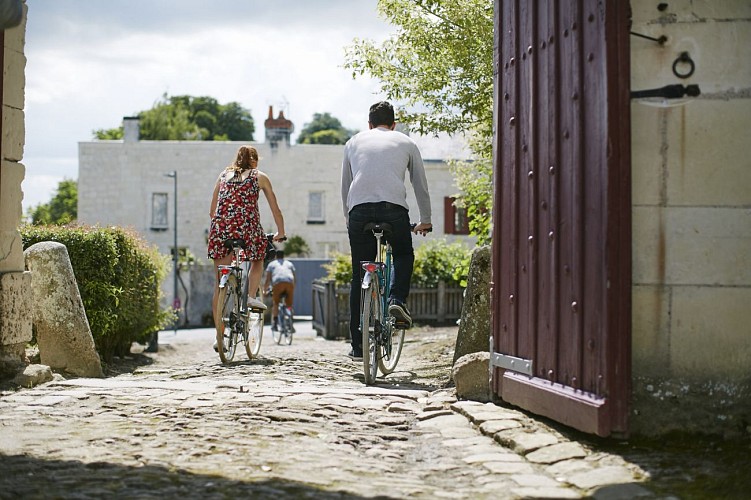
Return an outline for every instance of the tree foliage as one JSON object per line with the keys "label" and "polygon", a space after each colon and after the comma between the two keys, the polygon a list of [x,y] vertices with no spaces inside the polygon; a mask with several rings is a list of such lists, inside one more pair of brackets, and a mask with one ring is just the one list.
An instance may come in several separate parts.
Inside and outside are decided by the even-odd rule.
{"label": "tree foliage", "polygon": [[58,183],[57,189],[50,202],[40,204],[29,210],[28,217],[33,225],[63,225],[71,223],[77,219],[77,182],[69,179],[65,179]]}
{"label": "tree foliage", "polygon": [[343,127],[339,119],[333,117],[329,112],[323,113],[315,113],[311,122],[306,123],[298,135],[297,140],[297,144],[344,144],[355,132],[347,129]]}
{"label": "tree foliage", "polygon": [[294,235],[289,237],[284,246],[284,251],[286,256],[291,256],[295,255],[301,257],[307,257],[310,253],[310,249],[308,244],[300,235]]}
{"label": "tree foliage", "polygon": [[[200,140],[209,141],[213,140],[252,141],[255,130],[254,121],[249,111],[236,102],[221,104],[212,97],[169,96],[165,93],[159,101],[150,109],[136,113],[140,120],[140,138],[146,140]],[[94,131],[94,136],[99,140],[119,139],[123,137],[123,126],[113,129],[100,129]]]}
{"label": "tree foliage", "polygon": [[379,0],[378,11],[385,20],[397,27],[396,33],[379,45],[371,40],[356,39],[346,50],[345,67],[351,69],[354,77],[368,75],[380,81],[381,89],[388,99],[401,103],[408,109],[399,109],[398,120],[406,123],[419,134],[439,133],[462,134],[470,138],[470,147],[478,159],[473,162],[461,162],[453,165],[460,193],[459,202],[468,208],[471,231],[482,241],[488,239],[489,219],[492,197],[490,192],[491,180],[493,93],[493,0]]}

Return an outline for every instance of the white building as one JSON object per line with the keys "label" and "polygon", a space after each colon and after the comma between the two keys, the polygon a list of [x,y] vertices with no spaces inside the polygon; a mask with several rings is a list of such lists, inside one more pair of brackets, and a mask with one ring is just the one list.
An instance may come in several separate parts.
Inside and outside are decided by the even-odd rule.
{"label": "white building", "polygon": [[[247,142],[185,141],[140,141],[138,135],[138,119],[125,118],[125,140],[79,142],[78,219],[80,224],[131,227],[165,254],[170,254],[174,245],[175,179],[166,175],[172,172],[177,173],[177,240],[181,252],[187,250],[203,264],[210,264],[206,256],[210,201],[218,174],[234,160],[238,148]],[[327,258],[334,252],[350,252],[341,204],[340,185],[343,145],[290,145],[289,138],[294,125],[281,114],[274,120],[270,107],[264,143],[251,143],[259,152],[259,169],[269,175],[284,216],[287,236],[301,236],[310,248],[310,258]],[[466,222],[450,205],[450,199],[457,191],[446,160],[469,158],[461,141],[420,137],[418,141],[422,151],[431,194],[433,234],[430,238],[469,239],[465,234]],[[276,230],[265,197],[260,198],[262,227],[268,232]],[[416,222],[418,218],[415,196],[408,185],[411,219]],[[168,285],[164,287],[167,298],[173,298],[172,287]],[[416,246],[427,239],[415,238]]]}

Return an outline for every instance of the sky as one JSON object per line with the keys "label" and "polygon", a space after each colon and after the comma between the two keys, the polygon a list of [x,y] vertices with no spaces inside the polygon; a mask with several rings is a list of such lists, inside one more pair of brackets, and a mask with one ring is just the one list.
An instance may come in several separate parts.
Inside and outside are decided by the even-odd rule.
{"label": "sky", "polygon": [[364,76],[353,79],[351,71],[344,68],[344,49],[357,37],[381,42],[397,31],[376,14],[377,0],[28,0],[25,53],[26,57],[25,117],[26,139],[23,162],[27,171],[22,185],[24,213],[36,205],[49,202],[62,179],[78,179],[78,143],[93,140],[93,130],[119,127],[123,118],[151,108],[164,95],[212,96],[221,103],[236,102],[250,111],[256,124],[255,141],[263,141],[263,124],[271,104],[275,117],[281,109],[299,131],[317,113],[329,112],[348,129],[365,130],[369,105],[386,97],[379,92],[378,82]]}

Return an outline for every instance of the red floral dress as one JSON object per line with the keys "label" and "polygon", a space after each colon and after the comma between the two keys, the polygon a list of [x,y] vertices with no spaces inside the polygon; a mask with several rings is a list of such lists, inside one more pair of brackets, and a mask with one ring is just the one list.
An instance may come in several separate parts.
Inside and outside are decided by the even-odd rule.
{"label": "red floral dress", "polygon": [[217,259],[230,255],[231,251],[223,246],[224,241],[231,238],[241,238],[246,241],[245,260],[263,260],[268,242],[260,222],[260,216],[258,207],[259,187],[257,176],[257,170],[253,169],[248,177],[244,180],[235,180],[239,175],[227,181],[227,171],[222,172],[219,179],[220,183],[215,214],[212,217],[209,234],[208,247],[208,258]]}

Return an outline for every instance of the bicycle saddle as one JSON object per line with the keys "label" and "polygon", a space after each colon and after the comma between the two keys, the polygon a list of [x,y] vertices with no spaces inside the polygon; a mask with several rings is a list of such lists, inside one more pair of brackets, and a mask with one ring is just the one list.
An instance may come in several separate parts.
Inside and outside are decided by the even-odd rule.
{"label": "bicycle saddle", "polygon": [[226,248],[231,250],[235,247],[239,247],[243,249],[247,248],[246,247],[246,242],[242,239],[228,239],[224,241],[223,246]]}
{"label": "bicycle saddle", "polygon": [[384,236],[389,236],[392,232],[392,228],[391,224],[387,223],[380,223],[373,222],[367,223],[364,227],[364,232],[383,232]]}

